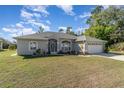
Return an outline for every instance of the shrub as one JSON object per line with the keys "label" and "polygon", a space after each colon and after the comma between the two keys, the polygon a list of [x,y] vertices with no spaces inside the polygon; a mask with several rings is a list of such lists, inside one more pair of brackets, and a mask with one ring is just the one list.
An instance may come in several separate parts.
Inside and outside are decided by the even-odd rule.
{"label": "shrub", "polygon": [[64,54],[62,50],[61,50],[57,53],[60,54]]}
{"label": "shrub", "polygon": [[71,51],[70,54],[75,55],[76,55],[76,51]]}
{"label": "shrub", "polygon": [[76,51],[74,51],[64,52],[61,50],[57,53],[60,54],[67,54],[76,55]]}
{"label": "shrub", "polygon": [[36,52],[37,55],[41,55],[42,52],[41,49],[37,49]]}
{"label": "shrub", "polygon": [[15,44],[11,44],[13,45],[9,45],[8,49],[11,50],[15,50],[17,48]]}
{"label": "shrub", "polygon": [[110,46],[109,49],[109,50],[116,51],[124,51],[124,42],[120,42],[122,43],[117,43]]}
{"label": "shrub", "polygon": [[33,55],[38,56],[46,56],[47,53],[42,49],[37,49],[33,54]]}

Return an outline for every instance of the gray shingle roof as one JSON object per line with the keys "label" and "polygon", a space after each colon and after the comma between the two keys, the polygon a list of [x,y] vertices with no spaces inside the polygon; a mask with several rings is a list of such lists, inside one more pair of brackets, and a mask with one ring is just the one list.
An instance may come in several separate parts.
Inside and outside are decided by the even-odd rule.
{"label": "gray shingle roof", "polygon": [[14,39],[29,39],[42,40],[47,40],[51,38],[59,38],[72,39],[76,39],[76,41],[82,41],[86,40],[88,42],[95,42],[93,41],[98,42],[108,42],[103,40],[102,40],[87,36],[80,36],[76,37],[76,36],[64,33],[54,32],[41,32],[43,33],[38,33],[27,35],[22,36],[14,37]]}
{"label": "gray shingle roof", "polygon": [[76,39],[76,36],[70,35],[65,33],[53,32],[44,32],[40,33],[37,33],[29,35],[19,36],[18,37],[14,37],[14,39],[33,39],[42,40],[40,39],[45,40],[46,40],[50,38],[59,38],[72,39]]}
{"label": "gray shingle roof", "polygon": [[104,40],[102,40],[88,36],[78,36],[76,41],[82,41],[86,40],[88,42],[95,42],[93,41],[98,42],[108,42]]}

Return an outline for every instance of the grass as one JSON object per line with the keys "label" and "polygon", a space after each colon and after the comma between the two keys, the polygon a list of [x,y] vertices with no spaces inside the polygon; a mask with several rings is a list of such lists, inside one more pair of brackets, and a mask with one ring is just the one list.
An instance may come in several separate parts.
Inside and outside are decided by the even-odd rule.
{"label": "grass", "polygon": [[124,51],[109,51],[109,53],[119,54],[120,55],[124,55]]}
{"label": "grass", "polygon": [[114,60],[105,58],[97,57],[89,57],[69,56],[54,56],[50,57],[28,58],[21,56],[10,56],[16,52],[14,51],[10,51],[6,50],[1,52],[0,53],[0,87],[38,87],[36,88],[43,87],[82,87],[80,88],[89,87],[124,87],[124,62]]}

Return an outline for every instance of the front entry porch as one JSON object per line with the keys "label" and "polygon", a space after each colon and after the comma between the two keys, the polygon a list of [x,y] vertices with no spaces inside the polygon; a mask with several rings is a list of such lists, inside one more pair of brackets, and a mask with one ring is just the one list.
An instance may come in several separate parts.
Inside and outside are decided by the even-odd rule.
{"label": "front entry porch", "polygon": [[71,44],[72,45],[71,41],[63,40],[64,41],[59,41],[55,39],[49,39],[48,42],[48,53],[51,54],[56,54],[60,52],[63,53],[70,53],[72,49],[72,48]]}
{"label": "front entry porch", "polygon": [[57,40],[55,39],[49,39],[48,44],[48,52],[51,54],[57,54]]}

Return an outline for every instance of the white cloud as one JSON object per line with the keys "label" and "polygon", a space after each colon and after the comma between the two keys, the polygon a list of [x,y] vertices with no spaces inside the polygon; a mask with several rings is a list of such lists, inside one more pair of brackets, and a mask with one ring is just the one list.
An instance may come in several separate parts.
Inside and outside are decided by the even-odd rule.
{"label": "white cloud", "polygon": [[[41,18],[42,14],[46,15],[50,15],[49,14],[46,9],[47,9],[48,6],[24,6],[21,12],[21,16],[23,21],[22,22],[23,25],[27,25],[33,27],[31,28],[35,28],[38,29],[41,25],[45,30],[49,31],[47,30],[50,30],[50,27],[48,26],[50,24],[51,24],[49,20],[46,21],[41,20]],[[44,22],[47,23],[45,24],[44,23]],[[49,24],[47,26],[46,24]]]}
{"label": "white cloud", "polygon": [[24,28],[15,33],[11,33],[10,36],[14,37],[18,36],[31,34],[35,33],[35,30],[34,32],[32,28]]}
{"label": "white cloud", "polygon": [[66,30],[68,28],[66,27],[61,26],[57,28],[60,29]]}
{"label": "white cloud", "polygon": [[20,23],[22,22],[18,23],[14,24],[16,25],[10,25],[6,27],[3,27],[2,30],[6,32],[13,33],[20,31],[19,30],[24,28],[24,26]]}
{"label": "white cloud", "polygon": [[20,23],[22,22],[18,23],[14,24],[16,25],[12,25],[5,27],[3,27],[2,30],[9,33],[9,35],[13,36],[11,37],[15,36],[18,36],[23,34],[23,35],[35,33],[35,31],[33,31],[33,29],[29,27],[25,27]]}
{"label": "white cloud", "polygon": [[[52,23],[48,20],[44,20],[46,21],[41,20],[41,16],[43,15],[45,16],[49,15],[49,12],[46,10],[47,6],[33,6],[32,8],[32,6],[29,8],[27,8],[29,6],[23,7],[23,9],[22,9],[20,14],[21,18],[20,22],[13,24],[8,25],[2,28],[2,31],[7,32],[9,35],[9,37],[13,37],[23,35],[32,34],[37,32],[33,30],[36,29],[38,30],[39,26],[42,26],[46,31],[50,31],[50,27],[48,25]],[[45,23],[47,24],[44,24]]]}
{"label": "white cloud", "polygon": [[4,28],[6,27],[2,28],[3,31],[7,32],[11,32],[12,31],[8,28]]}
{"label": "white cloud", "polygon": [[33,17],[34,16],[38,18],[40,18],[42,16],[38,13],[33,13]]}
{"label": "white cloud", "polygon": [[[34,32],[32,28],[24,28],[22,29],[23,35],[31,34],[35,33],[35,30]],[[20,33],[21,33],[21,32],[20,31]]]}
{"label": "white cloud", "polygon": [[33,26],[37,26],[38,27],[42,26],[46,31],[50,31],[50,27],[49,26],[37,21],[32,19],[33,20],[29,20],[25,23],[27,24],[31,24]]}
{"label": "white cloud", "polygon": [[48,6],[44,5],[33,5],[31,6],[25,6],[25,8],[31,10],[33,12],[38,12],[45,16],[48,16],[49,14],[49,12],[47,10]]}
{"label": "white cloud", "polygon": [[92,16],[91,15],[91,13],[89,12],[85,12],[81,15],[79,15],[79,18],[83,18],[81,19],[88,17]]}
{"label": "white cloud", "polygon": [[68,15],[74,16],[75,14],[73,11],[73,6],[71,5],[57,5],[58,8],[60,8]]}
{"label": "white cloud", "polygon": [[24,26],[20,23],[16,23],[16,27],[19,28],[23,28]]}
{"label": "white cloud", "polygon": [[50,25],[52,23],[48,20],[46,20],[46,23]]}
{"label": "white cloud", "polygon": [[14,29],[10,27],[3,27],[2,30],[6,32],[13,33],[18,31],[18,30],[14,28]]}
{"label": "white cloud", "polygon": [[20,36],[16,34],[18,33],[13,33],[9,34],[12,38],[13,37]]}
{"label": "white cloud", "polygon": [[22,9],[21,12],[21,17],[28,19],[31,19],[33,16],[33,14],[26,11],[27,10]]}

